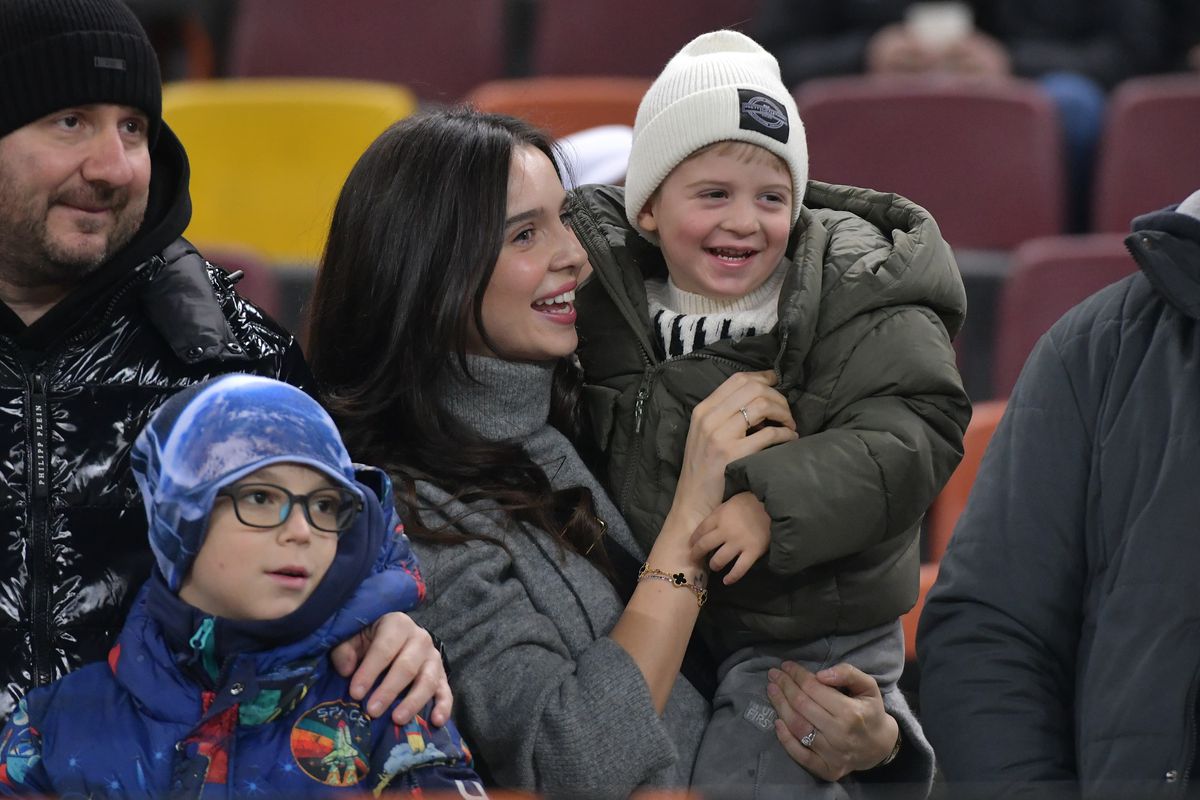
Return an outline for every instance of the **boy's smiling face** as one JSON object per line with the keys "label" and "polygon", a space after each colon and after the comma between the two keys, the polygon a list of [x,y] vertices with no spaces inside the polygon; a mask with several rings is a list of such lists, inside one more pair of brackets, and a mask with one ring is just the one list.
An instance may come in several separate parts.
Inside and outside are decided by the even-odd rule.
{"label": "boy's smiling face", "polygon": [[[252,527],[238,520],[231,497],[218,496],[214,503],[205,540],[179,590],[180,599],[205,612],[233,620],[265,620],[283,617],[299,608],[311,595],[333,562],[338,546],[338,533],[317,530],[310,525],[302,508],[295,504],[284,522],[275,528]],[[306,494],[335,486],[327,477],[314,469],[296,464],[276,463],[255,471],[233,484],[233,488],[256,484],[273,484],[286,489],[295,495]],[[250,494],[238,502],[265,504],[275,502],[276,497],[265,491]]]}
{"label": "boy's smiling face", "polygon": [[657,234],[672,280],[680,289],[712,299],[738,299],[757,289],[769,278],[782,259],[791,230],[792,182],[786,163],[767,150],[748,143],[726,142],[707,147],[683,161],[668,175],[637,218],[641,228]]}

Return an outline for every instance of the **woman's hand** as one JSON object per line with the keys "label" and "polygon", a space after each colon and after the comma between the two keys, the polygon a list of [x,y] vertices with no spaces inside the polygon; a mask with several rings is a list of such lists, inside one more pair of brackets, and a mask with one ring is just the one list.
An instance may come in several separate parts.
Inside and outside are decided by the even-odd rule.
{"label": "woman's hand", "polygon": [[439,728],[448,721],[452,712],[453,698],[441,655],[430,634],[404,613],[392,612],[381,617],[374,623],[332,650],[330,656],[336,670],[344,677],[350,677],[350,695],[360,701],[387,670],[387,674],[375,689],[365,708],[368,714],[376,718],[395,701],[407,687],[408,693],[392,712],[392,721],[398,725],[406,724],[432,699],[436,700],[429,721]]}
{"label": "woman's hand", "polygon": [[[891,754],[900,734],[898,722],[885,711],[878,685],[872,677],[845,662],[815,674],[792,662],[784,662],[781,669],[768,671],[768,695],[778,715],[775,725],[777,736],[789,755],[812,774],[829,781],[839,780],[852,772],[870,769],[878,765]],[[802,742],[815,730],[807,746]]]}
{"label": "woman's hand", "polygon": [[725,469],[728,464],[772,445],[797,439],[796,427],[785,397],[771,387],[776,378],[772,371],[736,373],[726,380],[693,410],[686,441],[682,468],[673,504],[685,508],[693,523],[692,530],[722,503],[725,489]]}

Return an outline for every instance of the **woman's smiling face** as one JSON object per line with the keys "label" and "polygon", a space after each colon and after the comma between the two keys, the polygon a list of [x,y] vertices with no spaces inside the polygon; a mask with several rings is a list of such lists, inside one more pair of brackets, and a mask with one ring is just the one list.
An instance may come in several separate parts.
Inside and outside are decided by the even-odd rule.
{"label": "woman's smiling face", "polygon": [[576,348],[574,293],[587,256],[565,219],[567,195],[550,159],[536,147],[523,146],[514,150],[509,173],[504,241],[482,301],[482,327],[487,332],[488,342],[473,327],[469,335],[468,352],[516,361],[548,361],[571,354]]}

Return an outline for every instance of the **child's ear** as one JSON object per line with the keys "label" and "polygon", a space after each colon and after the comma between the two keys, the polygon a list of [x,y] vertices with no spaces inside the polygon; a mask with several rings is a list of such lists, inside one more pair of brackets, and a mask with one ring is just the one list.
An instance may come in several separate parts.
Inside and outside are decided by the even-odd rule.
{"label": "child's ear", "polygon": [[644,230],[650,232],[657,232],[657,224],[653,209],[654,201],[653,196],[644,206],[637,216],[638,225]]}

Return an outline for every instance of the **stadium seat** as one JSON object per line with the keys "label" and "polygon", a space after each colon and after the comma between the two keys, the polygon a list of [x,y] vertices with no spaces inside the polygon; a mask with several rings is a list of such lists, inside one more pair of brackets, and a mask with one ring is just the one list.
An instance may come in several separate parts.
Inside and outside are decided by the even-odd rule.
{"label": "stadium seat", "polygon": [[992,385],[995,397],[1007,397],[1036,342],[1065,312],[1097,291],[1137,270],[1136,264],[1125,247],[1122,234],[1093,234],[1042,238],[1023,244],[1014,254],[1013,265],[1002,290],[997,316]]}
{"label": "stadium seat", "polygon": [[679,49],[697,35],[721,28],[745,29],[755,14],[757,0],[607,0],[603,2],[571,2],[567,0],[543,0],[538,5],[531,62],[534,75],[629,75],[653,78]]}
{"label": "stadium seat", "polygon": [[921,566],[918,596],[915,605],[901,617],[901,621],[904,634],[905,660],[911,664],[915,664],[917,660],[916,649],[916,635],[920,616],[927,595],[937,578],[939,566],[937,563],[923,563]]}
{"label": "stadium seat", "polygon": [[915,606],[901,618],[905,639],[905,661],[916,663],[916,636],[919,619],[927,593],[936,580],[940,561],[945,552],[959,517],[964,509],[986,448],[1005,410],[1006,401],[984,401],[974,405],[972,418],[964,435],[964,457],[929,509],[926,520],[926,562],[921,565],[919,592]]}
{"label": "stadium seat", "polygon": [[1062,138],[1057,114],[1050,100],[1034,84],[1018,80],[987,82],[937,76],[908,78],[853,76],[810,80],[797,89],[796,98],[808,139],[811,176],[822,181],[862,186],[900,194],[930,210],[947,240],[955,248],[1008,251],[1030,237],[1063,233],[1065,221],[1065,185]]}
{"label": "stadium seat", "polygon": [[398,0],[255,0],[239,3],[233,25],[230,64],[231,75],[247,77],[336,77],[394,82],[408,86],[422,99],[448,103],[462,97],[473,86],[505,75],[505,0],[461,0],[429,2],[402,2]]}
{"label": "stadium seat", "polygon": [[465,100],[481,110],[512,115],[525,119],[548,131],[556,138],[585,129],[610,124],[633,125],[639,103],[651,83],[649,78],[567,76],[563,77],[537,77],[486,82],[471,91]]}
{"label": "stadium seat", "polygon": [[927,515],[927,537],[926,560],[932,563],[938,563],[944,554],[959,517],[964,509],[988,444],[1005,410],[1006,400],[994,400],[974,403],[972,418],[964,435],[964,457],[932,504]]}
{"label": "stadium seat", "polygon": [[1113,92],[1098,155],[1093,200],[1093,230],[1100,232],[1126,233],[1134,217],[1179,202],[1200,186],[1200,75],[1183,74],[1142,77],[1124,81]]}
{"label": "stadium seat", "polygon": [[411,93],[395,85],[355,81],[280,79],[234,79],[167,84],[163,97],[164,118],[183,142],[191,162],[192,221],[185,235],[202,249],[218,244],[250,247],[274,262],[315,263],[321,254],[335,200],[350,169],[370,142],[390,124],[414,111],[417,103]]}

